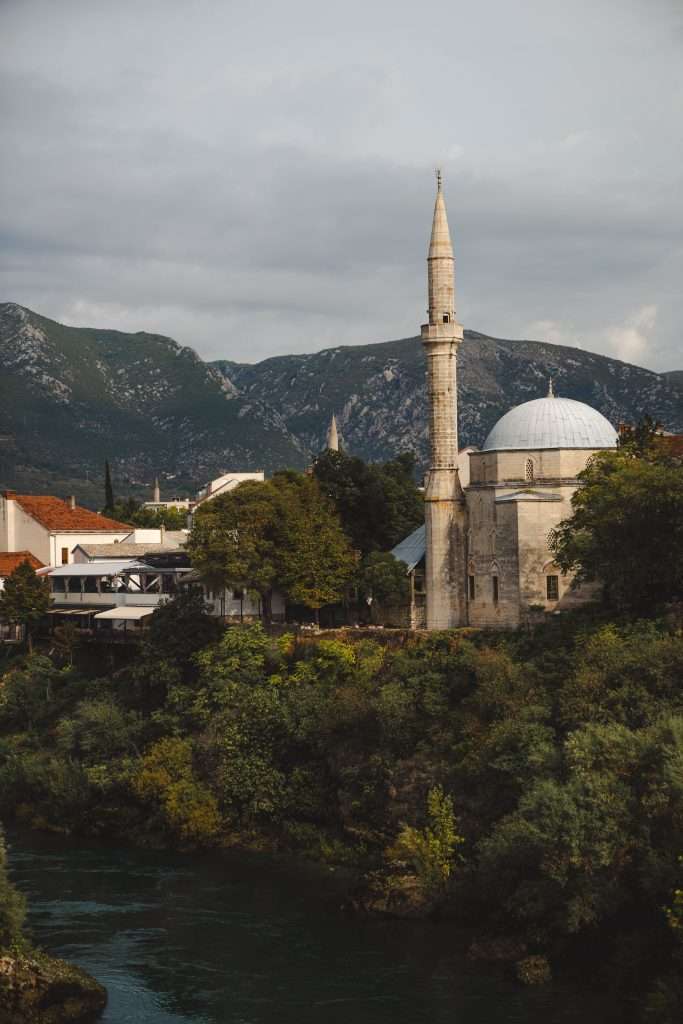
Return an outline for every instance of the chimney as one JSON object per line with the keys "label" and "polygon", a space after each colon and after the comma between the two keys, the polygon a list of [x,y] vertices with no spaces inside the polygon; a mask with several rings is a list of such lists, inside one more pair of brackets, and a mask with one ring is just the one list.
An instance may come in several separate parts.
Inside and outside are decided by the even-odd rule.
{"label": "chimney", "polygon": [[76,508],[76,496],[72,495],[68,497],[67,502],[70,510],[75,510]]}

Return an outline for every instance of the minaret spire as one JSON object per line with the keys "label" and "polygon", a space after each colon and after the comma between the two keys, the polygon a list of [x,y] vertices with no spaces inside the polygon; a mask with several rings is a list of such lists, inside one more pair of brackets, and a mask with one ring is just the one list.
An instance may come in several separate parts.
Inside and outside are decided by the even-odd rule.
{"label": "minaret spire", "polygon": [[466,624],[465,569],[466,505],[458,474],[457,395],[457,349],[463,337],[463,328],[455,319],[454,256],[447,216],[441,173],[437,170],[437,188],[428,255],[428,323],[422,326],[421,335],[427,358],[430,444],[430,463],[425,494],[427,625],[429,629],[445,629]]}
{"label": "minaret spire", "polygon": [[336,418],[335,414],[333,412],[327,434],[327,442],[326,446],[328,450],[339,451],[339,439]]}
{"label": "minaret spire", "polygon": [[160,490],[158,477],[155,477],[153,489],[153,502],[158,504],[160,501]]}

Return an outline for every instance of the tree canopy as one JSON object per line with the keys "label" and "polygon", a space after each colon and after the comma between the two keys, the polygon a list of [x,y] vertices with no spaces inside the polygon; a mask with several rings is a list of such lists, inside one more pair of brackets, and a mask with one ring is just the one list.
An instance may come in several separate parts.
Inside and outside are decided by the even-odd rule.
{"label": "tree canopy", "polygon": [[0,620],[25,627],[29,648],[31,647],[33,634],[38,624],[47,612],[50,604],[49,586],[46,579],[38,577],[28,561],[23,561],[5,581],[4,589],[0,593]]}
{"label": "tree canopy", "polygon": [[353,573],[356,559],[332,504],[322,493],[316,479],[297,473],[279,473],[267,482],[247,481],[227,494],[218,496],[200,507],[196,513],[188,547],[194,564],[209,585],[248,589],[259,594],[263,603],[265,617],[269,618],[273,590],[278,588],[293,602],[317,610],[324,605],[339,601]]}
{"label": "tree canopy", "polygon": [[406,453],[384,464],[366,464],[363,460],[340,451],[327,450],[321,454],[314,464],[313,472],[322,490],[333,502],[342,524],[354,547],[364,555],[374,551],[388,551],[424,521],[423,498],[415,482],[415,461],[412,454]]}
{"label": "tree canopy", "polygon": [[665,604],[683,598],[683,466],[670,456],[651,430],[647,441],[647,431],[633,434],[619,450],[597,454],[579,477],[581,484],[572,497],[572,515],[556,528],[552,543],[558,565],[566,572],[575,572],[577,581],[602,581],[606,602],[619,609],[640,614],[648,614]]}

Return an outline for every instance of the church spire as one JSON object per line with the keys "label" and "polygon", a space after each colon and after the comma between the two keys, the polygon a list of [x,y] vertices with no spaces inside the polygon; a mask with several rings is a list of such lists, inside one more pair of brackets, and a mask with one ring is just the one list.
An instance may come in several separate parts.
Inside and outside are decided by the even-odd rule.
{"label": "church spire", "polygon": [[328,450],[339,451],[339,441],[336,417],[333,412],[327,434],[327,442],[326,446]]}

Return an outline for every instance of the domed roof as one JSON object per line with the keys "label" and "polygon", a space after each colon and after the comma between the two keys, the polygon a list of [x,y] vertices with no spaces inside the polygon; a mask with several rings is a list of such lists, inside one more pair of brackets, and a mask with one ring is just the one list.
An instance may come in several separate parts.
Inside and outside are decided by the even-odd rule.
{"label": "domed roof", "polygon": [[490,432],[483,446],[482,451],[505,450],[566,449],[596,449],[617,447],[617,433],[609,421],[599,412],[586,404],[566,398],[558,398],[551,394],[547,397],[533,400],[514,407],[499,420]]}

